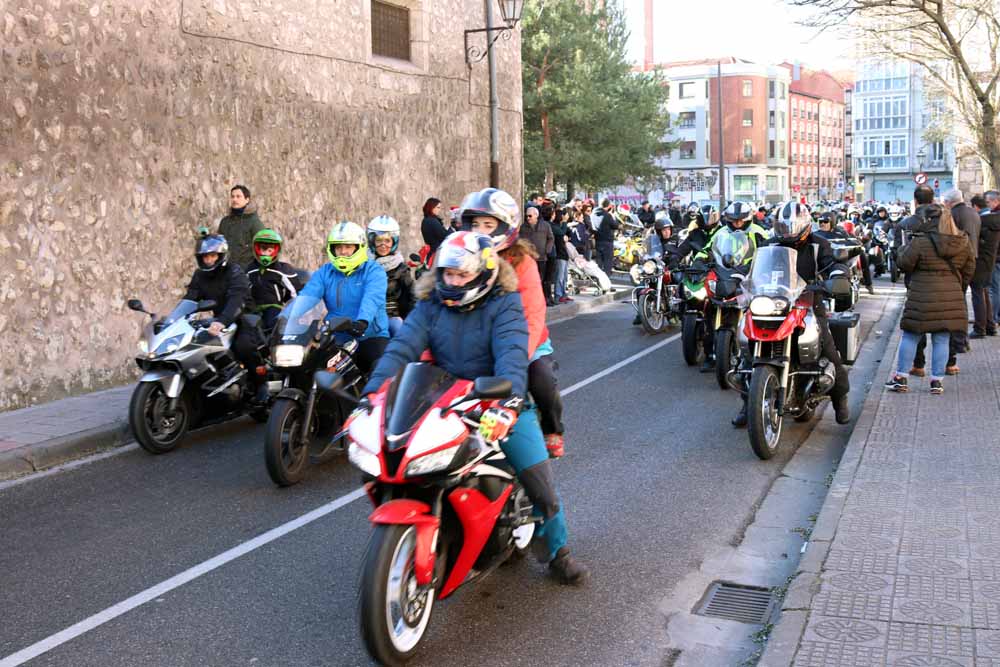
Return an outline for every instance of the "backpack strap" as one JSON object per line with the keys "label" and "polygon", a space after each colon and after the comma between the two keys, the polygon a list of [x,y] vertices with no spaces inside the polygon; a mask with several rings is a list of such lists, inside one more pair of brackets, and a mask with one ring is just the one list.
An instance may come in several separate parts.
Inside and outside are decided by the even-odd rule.
{"label": "backpack strap", "polygon": [[960,284],[964,286],[964,281],[962,278],[961,274],[954,265],[949,257],[942,256],[937,245],[935,238],[935,234],[928,232],[927,237],[931,243],[937,256],[946,262],[952,272],[958,280]]}

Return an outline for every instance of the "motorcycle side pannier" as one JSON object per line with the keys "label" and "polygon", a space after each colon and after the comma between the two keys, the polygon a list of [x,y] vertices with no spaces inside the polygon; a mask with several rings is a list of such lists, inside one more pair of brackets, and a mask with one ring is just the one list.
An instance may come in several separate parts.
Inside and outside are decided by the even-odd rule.
{"label": "motorcycle side pannier", "polygon": [[845,364],[853,364],[857,358],[860,345],[860,313],[845,313],[830,314],[829,321],[830,329],[840,356]]}

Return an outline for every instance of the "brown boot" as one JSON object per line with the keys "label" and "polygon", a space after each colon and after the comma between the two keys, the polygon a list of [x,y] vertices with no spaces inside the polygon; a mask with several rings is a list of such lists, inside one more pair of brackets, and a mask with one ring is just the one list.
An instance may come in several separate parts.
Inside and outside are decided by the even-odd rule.
{"label": "brown boot", "polygon": [[959,365],[955,364],[954,365],[950,365],[946,367],[946,375],[958,375],[960,371]]}
{"label": "brown boot", "polygon": [[917,377],[925,377],[926,374],[924,368],[919,368],[914,366],[909,370],[909,375]]}

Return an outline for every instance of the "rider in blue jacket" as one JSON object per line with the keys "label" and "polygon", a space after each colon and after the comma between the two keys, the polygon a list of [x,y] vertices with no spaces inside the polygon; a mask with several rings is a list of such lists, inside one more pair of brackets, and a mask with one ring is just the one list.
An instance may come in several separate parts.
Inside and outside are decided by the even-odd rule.
{"label": "rider in blue jacket", "polygon": [[534,547],[541,561],[549,563],[550,572],[563,584],[582,584],[589,572],[569,555],[565,518],[555,487],[551,465],[536,412],[523,404],[527,392],[528,332],[514,269],[494,253],[492,240],[486,235],[463,231],[450,234],[438,248],[434,268],[419,279],[414,292],[419,301],[383,354],[362,393],[367,397],[409,363],[418,361],[425,350],[430,349],[435,364],[454,376],[471,380],[483,376],[499,376],[512,383],[512,396],[484,413],[480,421],[480,432],[486,440],[498,442],[543,521],[535,534]]}
{"label": "rider in blue jacket", "polygon": [[363,228],[352,222],[340,222],[335,225],[328,235],[327,252],[330,262],[315,272],[300,294],[323,298],[328,312],[327,318],[347,317],[352,320],[351,334],[358,340],[359,345],[354,357],[361,371],[367,373],[385,350],[389,338],[386,305],[387,277],[381,266],[368,258],[367,241]]}

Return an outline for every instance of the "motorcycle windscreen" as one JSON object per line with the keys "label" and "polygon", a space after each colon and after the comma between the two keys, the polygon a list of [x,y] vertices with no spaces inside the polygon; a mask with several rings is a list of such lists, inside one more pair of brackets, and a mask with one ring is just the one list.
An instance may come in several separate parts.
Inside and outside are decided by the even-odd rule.
{"label": "motorcycle windscreen", "polygon": [[775,245],[761,247],[757,250],[753,260],[750,277],[744,288],[744,292],[753,296],[782,297],[793,303],[805,289],[807,283],[797,274],[797,251],[791,248]]}
{"label": "motorcycle windscreen", "polygon": [[[385,430],[387,438],[407,434],[455,382],[456,378],[435,365],[425,362],[409,363],[396,379],[387,397],[385,412]],[[403,446],[407,443],[404,437],[394,443],[390,439],[390,451]]]}
{"label": "motorcycle windscreen", "polygon": [[327,314],[327,309],[322,298],[311,296],[299,295],[294,298],[283,307],[279,314],[273,336],[277,339],[287,341],[313,335]]}
{"label": "motorcycle windscreen", "polygon": [[182,300],[163,320],[163,329],[181,319],[185,318],[193,313],[197,311],[197,302],[192,300]]}
{"label": "motorcycle windscreen", "polygon": [[752,253],[752,245],[748,234],[742,230],[722,230],[713,241],[713,253],[716,263],[721,266],[728,268],[740,266],[748,261]]}

